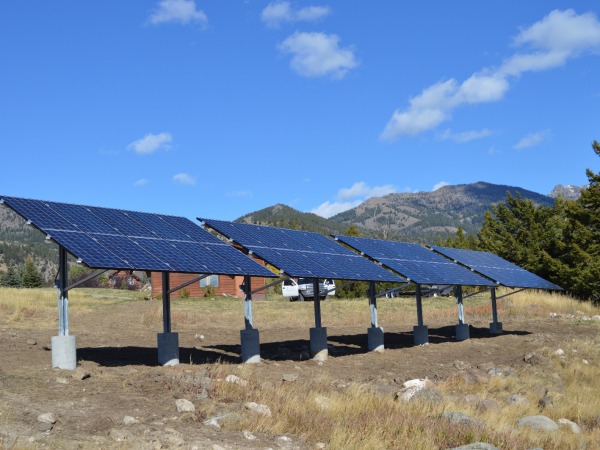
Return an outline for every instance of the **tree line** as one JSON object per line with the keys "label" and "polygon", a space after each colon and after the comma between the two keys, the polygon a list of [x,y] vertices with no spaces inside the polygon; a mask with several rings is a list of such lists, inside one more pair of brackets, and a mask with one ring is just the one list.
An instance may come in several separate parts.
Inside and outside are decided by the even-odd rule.
{"label": "tree line", "polygon": [[0,272],[0,286],[4,287],[23,288],[38,288],[44,286],[44,279],[40,271],[38,270],[31,257],[28,257],[25,261],[24,265],[9,266],[5,272]]}

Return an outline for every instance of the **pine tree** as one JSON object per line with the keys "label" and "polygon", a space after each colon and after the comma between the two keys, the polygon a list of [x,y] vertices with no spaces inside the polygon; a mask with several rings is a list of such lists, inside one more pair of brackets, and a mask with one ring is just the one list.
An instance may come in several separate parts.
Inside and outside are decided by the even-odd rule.
{"label": "pine tree", "polygon": [[350,225],[343,234],[346,236],[360,237],[361,235],[360,230],[354,225]]}
{"label": "pine tree", "polygon": [[41,274],[35,265],[32,258],[28,257],[26,260],[23,272],[22,279],[22,287],[27,288],[40,288],[43,284],[43,278]]}
{"label": "pine tree", "polygon": [[21,287],[21,280],[19,276],[18,272],[13,266],[9,266],[7,270],[3,275],[2,279],[0,279],[0,286],[7,287],[11,287],[16,288]]}

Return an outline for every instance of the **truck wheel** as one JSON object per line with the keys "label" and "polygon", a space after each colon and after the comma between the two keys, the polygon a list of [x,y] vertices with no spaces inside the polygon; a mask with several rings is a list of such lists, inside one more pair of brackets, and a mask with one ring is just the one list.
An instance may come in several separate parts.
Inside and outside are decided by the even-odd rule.
{"label": "truck wheel", "polygon": [[306,301],[305,300],[304,296],[300,293],[299,292],[298,300],[302,302]]}

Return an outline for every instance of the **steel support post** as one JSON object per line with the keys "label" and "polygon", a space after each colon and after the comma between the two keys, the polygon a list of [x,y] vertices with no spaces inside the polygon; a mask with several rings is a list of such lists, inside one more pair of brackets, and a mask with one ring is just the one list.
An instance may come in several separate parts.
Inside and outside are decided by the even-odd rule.
{"label": "steel support post", "polygon": [[492,314],[493,321],[490,324],[490,333],[494,335],[501,334],[503,333],[502,327],[502,323],[498,321],[497,305],[496,296],[496,289],[492,287],[491,292]]}
{"label": "steel support post", "polygon": [[313,278],[313,297],[314,303],[315,327],[309,330],[310,336],[310,347],[311,357],[316,360],[326,360],[328,356],[327,341],[327,332],[326,328],[322,327],[320,303],[319,280],[318,278]]}
{"label": "steel support post", "polygon": [[428,344],[428,327],[424,325],[422,305],[422,300],[421,285],[416,283],[416,301],[417,315],[418,325],[413,327],[413,339],[415,345],[423,345]]}
{"label": "steel support post", "polygon": [[368,351],[378,351],[380,352],[384,350],[384,333],[382,328],[378,326],[378,317],[375,282],[370,280],[368,293],[371,316],[371,326],[368,330]]}
{"label": "steel support post", "polygon": [[179,364],[179,356],[178,333],[173,333],[171,327],[171,312],[170,289],[170,274],[167,272],[162,272],[162,295],[163,317],[163,333],[157,333],[158,351],[158,361],[160,365],[175,365]]}
{"label": "steel support post", "polygon": [[245,329],[240,331],[241,345],[241,358],[243,363],[257,363],[261,361],[260,352],[259,331],[253,328],[252,298],[251,277],[247,275],[244,278],[243,290],[244,294],[243,306],[244,308],[244,315]]}
{"label": "steel support post", "polygon": [[456,289],[457,302],[458,314],[458,319],[459,323],[456,326],[456,340],[462,341],[470,338],[469,329],[469,325],[464,323],[464,312],[462,292],[462,286],[457,286]]}
{"label": "steel support post", "polygon": [[52,359],[52,367],[69,370],[74,370],[76,367],[76,336],[69,336],[68,301],[68,270],[67,251],[63,246],[59,246],[59,277],[57,285],[57,298],[59,318],[59,323],[58,336],[51,337]]}

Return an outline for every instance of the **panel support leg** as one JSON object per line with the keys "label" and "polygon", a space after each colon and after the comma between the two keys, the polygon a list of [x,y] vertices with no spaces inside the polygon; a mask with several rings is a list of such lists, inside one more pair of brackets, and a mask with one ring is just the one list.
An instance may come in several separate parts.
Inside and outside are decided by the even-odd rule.
{"label": "panel support leg", "polygon": [[164,366],[169,365],[179,365],[179,352],[178,333],[173,333],[171,330],[171,313],[170,290],[170,276],[168,272],[162,272],[162,295],[163,317],[163,333],[157,333],[158,363]]}
{"label": "panel support leg", "polygon": [[498,321],[497,305],[496,296],[496,289],[492,287],[491,292],[492,314],[493,321],[490,324],[490,333],[493,335],[497,335],[502,334],[503,330],[502,329],[502,322]]}
{"label": "panel support leg", "polygon": [[57,285],[57,298],[59,318],[59,325],[58,336],[51,337],[52,359],[52,367],[69,370],[74,370],[77,364],[76,353],[76,336],[69,336],[68,303],[68,269],[67,252],[64,247],[59,246],[59,277]]}
{"label": "panel support leg", "polygon": [[459,323],[455,326],[456,334],[456,340],[461,341],[466,340],[470,338],[469,325],[464,323],[464,312],[462,292],[462,286],[457,286],[456,289],[457,301],[458,313],[458,317]]}
{"label": "panel support leg", "polygon": [[241,345],[241,358],[243,363],[258,363],[261,361],[260,350],[259,331],[253,327],[252,297],[251,290],[251,276],[245,276],[243,286],[244,298],[243,302],[244,310],[245,329],[240,331]]}
{"label": "panel support leg", "polygon": [[315,319],[315,327],[310,329],[310,352],[313,359],[320,361],[326,360],[328,356],[327,339],[327,329],[321,326],[321,317],[319,285],[319,278],[314,278],[313,283],[314,311]]}
{"label": "panel support leg", "polygon": [[376,298],[375,281],[369,281],[369,301],[371,316],[371,326],[368,330],[368,350],[382,352],[384,351],[384,333],[383,328],[379,327],[378,322],[377,303]]}
{"label": "panel support leg", "polygon": [[416,287],[416,299],[417,315],[418,325],[413,327],[413,337],[415,345],[424,345],[429,343],[428,338],[428,327],[424,325],[422,306],[422,302],[421,285],[417,284]]}

